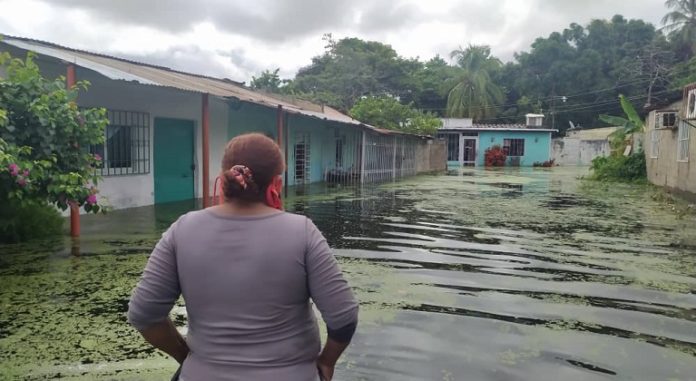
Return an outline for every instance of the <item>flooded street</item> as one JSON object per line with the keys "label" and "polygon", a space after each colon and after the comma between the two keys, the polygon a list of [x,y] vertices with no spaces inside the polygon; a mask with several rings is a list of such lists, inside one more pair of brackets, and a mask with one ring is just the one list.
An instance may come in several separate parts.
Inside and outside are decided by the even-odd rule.
{"label": "flooded street", "polygon": [[[371,189],[311,189],[312,196],[294,195],[285,202],[288,210],[310,216],[328,239],[361,303],[361,321],[354,342],[337,368],[336,380],[696,380],[696,217],[676,215],[664,202],[654,200],[655,189],[647,186],[586,182],[578,179],[583,170],[557,168],[552,170],[523,169],[500,171],[466,170],[435,176],[421,176]],[[0,379],[46,379],[160,380],[174,371],[175,363],[153,351],[125,321],[128,298],[160,233],[180,214],[195,206],[188,203],[113,212],[106,216],[84,216],[81,242],[73,245],[68,238],[28,245],[0,246]],[[177,325],[186,326],[183,300],[175,310]]]}

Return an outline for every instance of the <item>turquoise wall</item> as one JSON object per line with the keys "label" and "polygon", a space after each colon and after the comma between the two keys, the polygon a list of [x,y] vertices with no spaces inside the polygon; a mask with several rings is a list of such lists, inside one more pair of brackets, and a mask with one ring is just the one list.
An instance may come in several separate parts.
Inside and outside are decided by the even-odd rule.
{"label": "turquoise wall", "polygon": [[[295,143],[301,138],[300,134],[305,134],[309,136],[310,144],[309,152],[310,160],[310,182],[318,182],[323,181],[325,172],[336,167],[336,138],[343,138],[343,164],[341,169],[348,170],[355,166],[359,159],[357,148],[361,140],[361,131],[341,124],[301,115],[293,114],[288,114],[286,135],[287,143],[287,173],[288,185],[295,185]],[[228,127],[228,138],[232,138],[241,134],[251,132],[259,132],[267,135],[275,140],[277,131],[277,111],[274,109],[244,102],[235,102],[230,104]]]}
{"label": "turquoise wall", "polygon": [[484,166],[484,160],[485,150],[493,146],[498,145],[502,147],[504,139],[525,139],[524,156],[521,157],[520,166],[531,166],[536,162],[542,162],[550,160],[550,153],[551,133],[542,131],[537,132],[528,130],[523,132],[519,131],[479,131],[479,145],[477,155],[477,166]]}
{"label": "turquoise wall", "polygon": [[333,122],[318,119],[301,115],[290,114],[287,121],[288,129],[288,185],[294,185],[295,171],[295,160],[294,143],[300,139],[302,134],[308,134],[310,138],[310,182],[318,182],[323,181],[326,172],[337,167],[336,162],[336,139],[343,138],[343,161],[341,169],[348,170],[357,165],[359,157],[357,147],[361,139],[361,131]]}
{"label": "turquoise wall", "polygon": [[243,102],[234,102],[230,104],[228,126],[228,138],[232,138],[241,134],[252,132],[259,132],[267,135],[275,140],[277,129],[277,111],[270,108]]}

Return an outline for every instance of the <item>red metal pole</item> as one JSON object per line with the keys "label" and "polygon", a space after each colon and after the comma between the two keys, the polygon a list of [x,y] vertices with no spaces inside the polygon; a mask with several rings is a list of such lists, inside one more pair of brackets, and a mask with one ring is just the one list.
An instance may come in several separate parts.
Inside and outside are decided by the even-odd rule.
{"label": "red metal pole", "polygon": [[75,67],[73,64],[68,64],[67,68],[66,79],[66,84],[68,89],[72,88],[75,84],[76,82]]}
{"label": "red metal pole", "polygon": [[278,146],[280,146],[282,151],[283,144],[282,146],[283,136],[283,110],[282,105],[278,105],[277,110],[277,142]]}
{"label": "red metal pole", "polygon": [[[69,203],[70,207],[70,229],[72,237],[80,237],[80,221],[79,206],[74,201]],[[68,64],[67,68],[66,77],[66,87],[69,89],[75,86],[76,81],[75,68],[74,64]]]}
{"label": "red metal pole", "polygon": [[209,98],[208,94],[203,94],[202,97],[202,170],[203,208],[210,206],[209,172]]}

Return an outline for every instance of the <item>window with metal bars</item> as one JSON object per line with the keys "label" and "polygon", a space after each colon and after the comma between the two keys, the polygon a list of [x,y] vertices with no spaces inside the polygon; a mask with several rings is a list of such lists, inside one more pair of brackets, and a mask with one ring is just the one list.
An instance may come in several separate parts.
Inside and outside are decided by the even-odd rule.
{"label": "window with metal bars", "polygon": [[447,144],[447,161],[459,161],[459,146],[460,134],[441,134],[439,137],[446,140]]}
{"label": "window with metal bars", "polygon": [[102,176],[111,176],[145,174],[150,173],[150,119],[148,113],[127,111],[107,110],[109,122],[105,129],[105,143],[91,147],[89,151],[100,156],[102,160],[99,170]]}
{"label": "window with metal bars", "polygon": [[688,161],[689,155],[689,151],[690,127],[686,121],[681,121],[678,128],[678,145],[677,160],[683,162]]}
{"label": "window with metal bars", "polygon": [[310,134],[297,133],[294,147],[295,165],[295,184],[302,184],[310,182]]}
{"label": "window with metal bars", "polygon": [[658,158],[659,152],[660,131],[656,130],[652,130],[651,133],[651,146],[650,157],[653,158]]}
{"label": "window with metal bars", "polygon": [[340,168],[344,167],[343,166],[343,162],[344,146],[345,137],[344,136],[336,138],[336,142],[335,163],[335,167]]}
{"label": "window with metal bars", "polygon": [[523,139],[504,139],[503,150],[507,156],[524,156],[525,140]]}

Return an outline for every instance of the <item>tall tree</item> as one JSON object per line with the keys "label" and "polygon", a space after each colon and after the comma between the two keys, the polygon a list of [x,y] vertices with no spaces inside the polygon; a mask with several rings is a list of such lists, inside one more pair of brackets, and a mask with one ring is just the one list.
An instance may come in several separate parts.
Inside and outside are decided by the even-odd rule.
{"label": "tall tree", "polygon": [[366,41],[356,38],[347,38],[336,41],[329,36],[326,37],[327,43],[325,54],[313,58],[310,65],[300,69],[291,87],[295,93],[303,94],[316,101],[321,101],[345,111],[349,110],[357,100],[363,96],[378,95],[387,95],[399,98],[407,96],[410,92],[410,79],[415,71],[421,67],[422,63],[417,60],[408,60],[399,56],[391,46],[375,41]]}
{"label": "tall tree", "polygon": [[666,0],[665,5],[672,10],[663,17],[662,21],[665,30],[672,33],[670,35],[674,41],[681,45],[688,57],[693,57],[696,52],[696,0]]}
{"label": "tall tree", "polygon": [[415,109],[410,105],[404,105],[394,98],[387,96],[379,97],[363,97],[354,105],[350,111],[350,115],[355,118],[366,123],[382,128],[423,135],[431,135],[436,133],[438,128],[442,125],[441,120],[431,113],[425,113]]}
{"label": "tall tree", "polygon": [[258,77],[253,76],[249,86],[253,89],[266,91],[272,93],[277,93],[281,92],[281,87],[288,83],[287,81],[281,80],[279,74],[279,68],[272,71],[268,70],[264,70]]}
{"label": "tall tree", "polygon": [[[551,116],[547,121],[555,120],[555,128],[563,130],[569,127],[568,121],[588,127],[599,126],[597,113],[617,114],[622,111],[615,99],[621,93],[638,102],[646,101],[649,89],[651,94],[651,103],[657,103],[663,100],[668,83],[664,80],[664,74],[671,69],[669,55],[662,54],[664,50],[670,50],[660,32],[652,25],[641,20],[628,20],[617,14],[610,20],[594,20],[585,27],[574,23],[562,32],[555,32],[547,37],[535,40],[529,51],[516,54],[516,64],[506,65],[503,70],[508,98],[506,104],[515,104],[524,95],[534,104],[540,103],[544,113]],[[521,119],[523,108],[513,106],[503,114],[507,117],[517,111],[517,120]]]}
{"label": "tall tree", "polygon": [[448,93],[456,83],[456,79],[461,73],[461,68],[450,65],[438,55],[422,64],[413,74],[411,80],[411,86],[405,94],[401,97],[401,101],[405,103],[412,102],[414,107],[422,110],[429,111],[441,116],[445,115]]}
{"label": "tall tree", "polygon": [[500,69],[502,62],[490,54],[490,47],[483,45],[470,45],[465,49],[460,48],[452,52],[451,56],[463,70],[454,86],[448,94],[447,109],[447,115],[454,117],[467,117],[477,119],[483,119],[490,118],[496,115],[497,109],[504,99],[504,94],[502,90],[492,79],[492,73]]}

